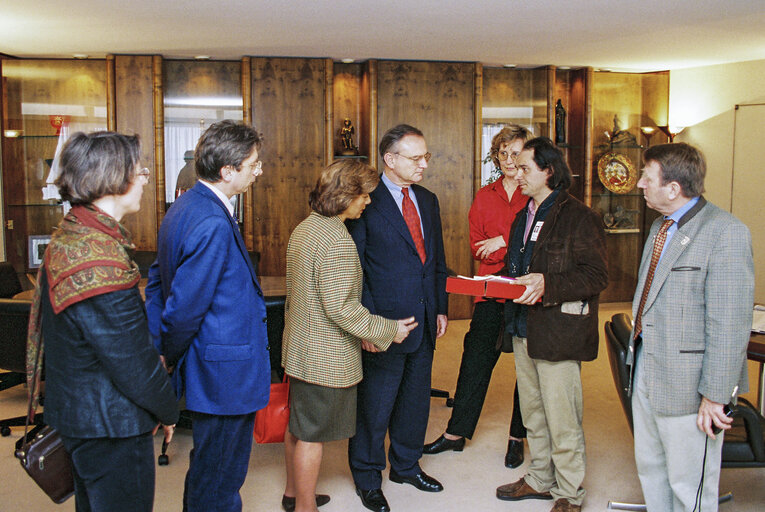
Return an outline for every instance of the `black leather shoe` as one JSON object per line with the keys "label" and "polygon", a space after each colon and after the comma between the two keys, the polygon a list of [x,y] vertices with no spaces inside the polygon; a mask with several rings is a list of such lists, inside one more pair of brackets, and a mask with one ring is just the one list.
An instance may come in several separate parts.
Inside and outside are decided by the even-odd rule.
{"label": "black leather shoe", "polygon": [[524,445],[522,439],[521,441],[510,439],[508,443],[507,452],[505,458],[505,466],[508,468],[517,468],[524,462]]}
{"label": "black leather shoe", "polygon": [[423,452],[425,454],[435,454],[451,450],[456,452],[460,452],[464,449],[465,443],[465,437],[455,440],[450,440],[441,435],[438,439],[431,443],[424,445]]}
{"label": "black leather shoe", "polygon": [[[287,512],[294,512],[296,505],[296,498],[283,495],[282,501],[282,505],[283,509]],[[316,503],[317,507],[321,507],[330,501],[330,496],[322,494],[316,494]]]}
{"label": "black leather shoe", "polygon": [[356,487],[356,493],[360,498],[363,505],[368,509],[374,512],[390,512],[390,508],[386,499],[381,489],[363,490]]}
{"label": "black leather shoe", "polygon": [[442,484],[422,471],[416,475],[412,476],[403,476],[399,475],[392,470],[390,470],[389,479],[393,482],[402,484],[405,483],[412,485],[418,489],[427,492],[439,492],[443,490]]}

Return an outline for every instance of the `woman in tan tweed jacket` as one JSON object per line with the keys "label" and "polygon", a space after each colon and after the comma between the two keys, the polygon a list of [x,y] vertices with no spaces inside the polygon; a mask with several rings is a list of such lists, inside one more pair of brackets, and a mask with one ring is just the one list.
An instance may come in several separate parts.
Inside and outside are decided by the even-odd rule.
{"label": "woman in tan tweed jacket", "polygon": [[356,247],[344,224],[344,220],[358,218],[370,201],[369,194],[380,182],[376,171],[362,162],[346,159],[335,161],[325,168],[308,200],[313,212],[293,230],[287,249],[286,296],[282,358],[286,373],[290,378],[290,422],[285,438],[287,481],[282,503],[286,511],[314,511],[329,500],[328,496],[315,494],[324,442],[349,438],[355,434],[356,385],[362,378],[361,352],[363,344],[373,350],[386,350],[393,342],[400,343],[416,325],[414,317],[396,321],[373,315],[361,304],[362,272]]}

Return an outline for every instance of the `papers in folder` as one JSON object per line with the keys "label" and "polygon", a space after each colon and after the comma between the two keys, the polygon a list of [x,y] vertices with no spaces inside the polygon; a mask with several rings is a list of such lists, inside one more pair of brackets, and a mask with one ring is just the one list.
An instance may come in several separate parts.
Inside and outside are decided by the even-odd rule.
{"label": "papers in folder", "polygon": [[755,305],[754,308],[753,313],[752,332],[765,333],[765,306],[761,305]]}

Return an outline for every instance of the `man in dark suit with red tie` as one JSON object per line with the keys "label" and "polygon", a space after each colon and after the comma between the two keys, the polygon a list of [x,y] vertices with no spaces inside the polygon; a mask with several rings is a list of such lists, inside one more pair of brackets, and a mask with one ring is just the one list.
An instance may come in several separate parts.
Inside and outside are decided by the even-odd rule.
{"label": "man in dark suit with red tie", "polygon": [[403,123],[391,129],[382,137],[379,150],[385,165],[380,184],[370,195],[371,201],[361,218],[350,225],[350,232],[356,243],[364,272],[363,303],[372,313],[391,318],[404,318],[414,315],[419,324],[401,344],[393,346],[385,352],[378,352],[373,345],[364,341],[363,367],[364,377],[358,388],[357,434],[349,441],[349,461],[357,492],[366,508],[378,512],[388,512],[390,508],[381,490],[381,472],[386,466],[384,442],[387,432],[390,437],[389,460],[391,465],[390,480],[396,483],[407,483],[422,491],[437,492],[443,489],[442,485],[423,471],[419,464],[422,453],[429,412],[432,362],[436,339],[446,332],[448,302],[445,287],[447,274],[438,201],[433,193],[418,185],[431,157],[422,131]]}

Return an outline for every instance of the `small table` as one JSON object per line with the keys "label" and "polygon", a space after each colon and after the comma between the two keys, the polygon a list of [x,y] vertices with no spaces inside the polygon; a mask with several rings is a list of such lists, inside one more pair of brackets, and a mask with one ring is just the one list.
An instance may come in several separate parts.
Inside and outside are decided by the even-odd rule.
{"label": "small table", "polygon": [[758,383],[757,402],[758,409],[761,415],[765,416],[765,334],[752,333],[750,337],[750,342],[747,349],[747,355],[748,359],[759,362],[760,364]]}

